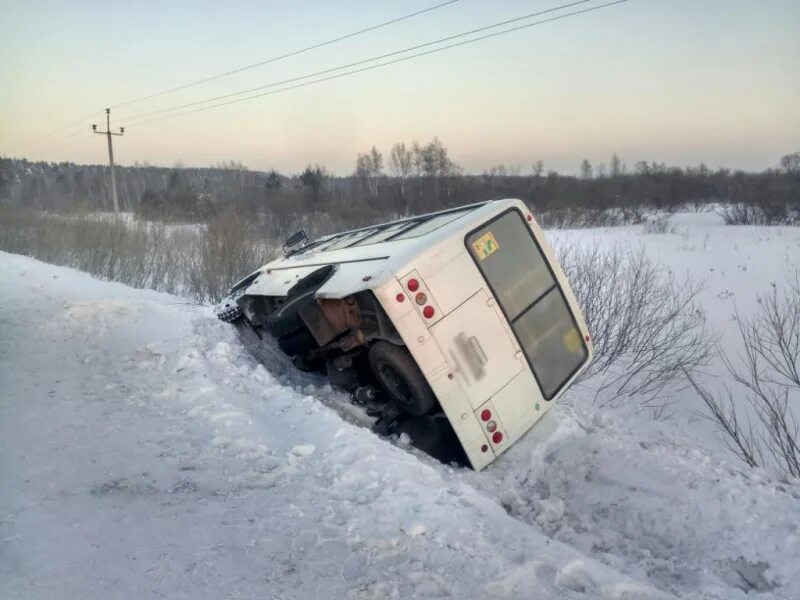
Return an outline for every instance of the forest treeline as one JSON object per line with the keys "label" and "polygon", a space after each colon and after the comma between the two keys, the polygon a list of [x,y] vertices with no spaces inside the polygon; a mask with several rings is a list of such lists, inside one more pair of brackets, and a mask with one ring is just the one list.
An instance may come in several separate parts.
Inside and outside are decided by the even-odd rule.
{"label": "forest treeline", "polygon": [[[202,169],[178,165],[170,168],[139,164],[116,168],[120,207],[145,219],[175,221],[203,221],[224,210],[252,216],[255,222],[273,224],[278,231],[307,221],[314,216],[319,234],[330,227],[364,225],[385,219],[496,198],[518,197],[530,205],[546,224],[557,226],[605,225],[640,221],[645,210],[671,211],[689,204],[697,207],[709,203],[728,205],[733,222],[772,223],[800,223],[800,153],[787,154],[771,169],[757,173],[705,167],[681,168],[643,161],[628,166],[614,154],[607,163],[592,165],[587,159],[581,163],[578,176],[558,174],[538,160],[526,168],[498,165],[480,174],[467,174],[451,159],[446,147],[437,138],[428,143],[395,144],[386,156],[375,147],[357,155],[352,175],[334,176],[323,165],[308,165],[300,174],[254,171],[235,161]],[[0,203],[53,212],[111,210],[108,169],[105,165],[34,162],[23,159],[0,158]]]}

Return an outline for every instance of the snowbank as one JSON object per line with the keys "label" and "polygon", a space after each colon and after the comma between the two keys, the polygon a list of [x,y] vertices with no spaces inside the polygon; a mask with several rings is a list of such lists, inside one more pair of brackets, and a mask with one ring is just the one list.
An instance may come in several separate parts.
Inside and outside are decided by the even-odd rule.
{"label": "snowbank", "polygon": [[3,338],[0,372],[4,392],[0,411],[0,598],[262,597],[277,598],[579,598],[659,598],[665,595],[508,515],[502,506],[444,467],[414,455],[348,423],[309,394],[285,387],[244,353],[231,331],[202,308],[185,306],[177,298],[96,281],[83,274],[0,253],[0,304]]}
{"label": "snowbank", "polygon": [[[789,599],[800,597],[800,487],[743,469],[726,455],[718,437],[692,413],[700,407],[689,393],[678,398],[674,418],[662,423],[634,410],[600,411],[585,390],[575,390],[554,412],[554,432],[545,443],[531,434],[484,473],[450,469],[396,443],[378,439],[351,417],[332,408],[340,398],[320,380],[291,372],[275,354],[268,370],[251,359],[230,328],[214,320],[209,311],[175,297],[97,281],[71,270],[0,252],[0,598],[376,598],[645,598],[676,597]],[[724,339],[736,339],[728,325],[735,304],[742,311],[800,257],[799,229],[720,227],[712,215],[678,215],[675,234],[646,235],[641,227],[554,233],[564,243],[643,243],[654,257],[676,270],[707,280],[702,303]]]}

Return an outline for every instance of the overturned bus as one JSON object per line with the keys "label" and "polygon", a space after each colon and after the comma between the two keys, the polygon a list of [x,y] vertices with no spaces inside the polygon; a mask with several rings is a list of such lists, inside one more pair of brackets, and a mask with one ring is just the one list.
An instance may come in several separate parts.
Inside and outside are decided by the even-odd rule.
{"label": "overturned bus", "polygon": [[310,242],[301,231],[286,242],[283,255],[237,283],[216,310],[218,318],[275,338],[281,350],[292,357],[297,368],[324,372],[335,386],[350,391],[354,402],[363,405],[380,434],[403,430],[403,424],[416,423],[409,436],[423,448],[450,448],[443,456],[460,458],[477,470],[483,469],[530,430],[593,358],[590,334],[568,281],[530,211],[520,200],[501,200],[476,204],[336,234]]}

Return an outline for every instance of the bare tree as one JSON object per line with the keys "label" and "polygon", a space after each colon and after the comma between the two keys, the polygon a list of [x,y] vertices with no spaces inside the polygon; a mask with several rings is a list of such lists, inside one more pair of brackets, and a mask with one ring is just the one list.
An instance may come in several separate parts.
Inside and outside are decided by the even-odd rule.
{"label": "bare tree", "polygon": [[383,169],[383,155],[373,146],[369,153],[357,155],[356,170],[356,176],[367,190],[370,196],[377,199],[378,193],[378,181]]}
{"label": "bare tree", "polygon": [[684,373],[705,406],[708,414],[701,415],[717,423],[724,435],[724,442],[727,448],[750,467],[758,467],[762,459],[760,449],[751,419],[741,421],[734,405],[733,394],[729,386],[725,386],[725,396],[715,395],[699,384],[691,374]]}
{"label": "bare tree", "polygon": [[372,197],[378,197],[378,182],[379,178],[382,174],[383,166],[383,155],[378,151],[374,145],[373,146],[369,154],[370,158],[370,177]]}
{"label": "bare tree", "polygon": [[544,172],[544,164],[542,160],[537,160],[532,166],[532,173],[533,177],[538,179]]}
{"label": "bare tree", "polygon": [[[771,292],[758,297],[758,310],[755,316],[746,319],[736,312],[742,348],[736,360],[727,352],[721,351],[724,365],[740,393],[736,395],[728,386],[722,393],[713,394],[693,381],[694,388],[705,405],[708,417],[720,426],[729,448],[750,467],[770,465],[782,474],[800,478],[800,365],[800,271],[795,271],[786,288],[781,291],[774,284]],[[742,417],[740,413],[749,413],[753,417]],[[747,428],[740,425],[746,418]]]}
{"label": "bare tree", "polygon": [[411,150],[415,176],[419,178],[423,175],[424,171],[423,164],[423,149],[419,142],[415,140],[412,144]]}
{"label": "bare tree", "polygon": [[356,165],[355,176],[360,184],[363,191],[369,193],[370,191],[370,184],[369,182],[370,178],[371,162],[369,154],[363,154],[359,153],[357,156]]}
{"label": "bare tree", "polygon": [[609,168],[611,177],[616,177],[622,175],[624,172],[624,168],[618,155],[614,153],[611,158]]}
{"label": "bare tree", "polygon": [[429,178],[435,178],[437,175],[437,165],[436,148],[432,142],[422,148],[421,153],[421,164],[423,175]]}
{"label": "bare tree", "polygon": [[784,156],[779,160],[780,168],[788,174],[793,175],[800,175],[800,152],[795,152]]}
{"label": "bare tree", "polygon": [[399,179],[401,196],[404,200],[406,193],[406,181],[412,172],[413,164],[413,152],[406,147],[405,143],[401,142],[394,145],[391,150],[390,159],[390,171]]}
{"label": "bare tree", "polygon": [[501,165],[494,166],[483,172],[483,179],[490,189],[490,193],[494,193],[495,185],[508,176],[508,171],[505,165],[499,164]]}
{"label": "bare tree", "polygon": [[423,170],[426,176],[433,178],[435,187],[435,193],[438,199],[440,188],[440,181],[453,173],[455,169],[454,163],[450,160],[447,149],[436,136],[434,140],[424,147],[422,151],[422,164]]}

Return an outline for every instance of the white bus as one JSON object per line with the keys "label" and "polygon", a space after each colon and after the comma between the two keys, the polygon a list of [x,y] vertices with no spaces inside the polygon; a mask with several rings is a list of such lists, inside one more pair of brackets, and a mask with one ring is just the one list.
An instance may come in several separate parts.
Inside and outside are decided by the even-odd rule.
{"label": "white bus", "polygon": [[327,236],[310,243],[301,232],[288,240],[283,255],[237,283],[217,309],[218,318],[271,334],[299,368],[324,370],[334,384],[355,392],[355,398],[370,405],[372,415],[398,423],[397,414],[449,424],[456,444],[474,470],[483,469],[530,430],[592,359],[592,341],[578,303],[562,270],[533,215],[520,200],[501,200],[476,204]]}

